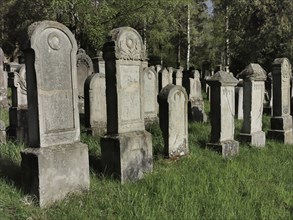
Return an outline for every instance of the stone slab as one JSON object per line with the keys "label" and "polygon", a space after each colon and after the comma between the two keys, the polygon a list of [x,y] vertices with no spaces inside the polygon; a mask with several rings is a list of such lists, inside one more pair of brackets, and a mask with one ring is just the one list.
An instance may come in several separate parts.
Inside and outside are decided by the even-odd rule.
{"label": "stone slab", "polygon": [[45,148],[27,148],[21,152],[22,162],[21,161],[22,175],[22,188],[24,193],[32,195],[38,199],[38,203],[40,207],[46,207],[51,205],[55,202],[65,198],[69,193],[73,193],[85,191],[89,189],[89,168],[88,149],[87,145],[78,142],[73,144],[52,146]]}
{"label": "stone slab", "polygon": [[151,134],[145,131],[139,131],[133,132],[124,133],[117,135],[107,135],[101,138],[102,164],[104,171],[105,169],[106,174],[118,179],[123,183],[130,181],[134,181],[143,178],[144,173],[152,171],[153,166],[152,151],[152,139]]}
{"label": "stone slab", "polygon": [[240,138],[242,142],[246,142],[253,146],[258,147],[264,147],[265,145],[266,139],[265,132],[261,131],[260,132],[256,132],[251,134],[244,133],[240,133]]}
{"label": "stone slab", "polygon": [[272,117],[271,120],[271,130],[292,130],[292,116],[290,115],[286,115],[288,116]]}
{"label": "stone slab", "polygon": [[293,144],[293,131],[291,130],[283,131],[285,130],[269,130],[267,134],[267,138],[272,139],[278,140],[280,141],[285,143],[283,144]]}
{"label": "stone slab", "polygon": [[239,154],[239,142],[234,140],[228,140],[218,143],[209,143],[207,144],[207,148],[214,150],[222,155],[224,158],[234,156]]}

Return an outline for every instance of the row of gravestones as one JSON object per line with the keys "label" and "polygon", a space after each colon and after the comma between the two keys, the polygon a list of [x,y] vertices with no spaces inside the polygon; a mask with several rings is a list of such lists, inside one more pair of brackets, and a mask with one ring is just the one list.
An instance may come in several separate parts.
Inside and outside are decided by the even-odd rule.
{"label": "row of gravestones", "polygon": [[[24,192],[36,196],[39,201],[40,206],[46,206],[65,197],[68,193],[86,190],[89,188],[89,172],[88,149],[85,144],[80,143],[78,96],[82,96],[82,90],[78,91],[77,67],[83,63],[76,65],[77,44],[72,34],[64,25],[51,21],[43,21],[31,25],[28,30],[28,36],[22,47],[25,55],[25,62],[26,80],[21,83],[27,82],[26,89],[28,105],[28,148],[21,152],[22,160],[22,184]],[[146,96],[154,91],[145,90],[148,78],[152,78],[153,68],[143,68],[146,57],[146,52],[140,36],[135,30],[127,27],[115,29],[110,32],[109,42],[104,44],[103,53],[105,72],[105,87],[96,85],[105,89],[107,120],[107,134],[101,138],[102,165],[106,172],[119,178],[121,182],[134,180],[142,178],[144,173],[152,170],[152,137],[145,129]],[[162,87],[158,97],[160,125],[163,135],[166,154],[171,157],[177,157],[188,153],[187,103],[191,100],[198,102],[197,97],[189,97],[181,85],[185,81],[182,77],[182,69],[175,73],[175,84],[171,84],[170,73],[168,83]],[[221,152],[224,157],[237,154],[239,144],[234,139],[234,123],[235,87],[238,82],[230,73],[219,71],[207,81],[211,88],[211,140],[208,146]],[[244,79],[244,122],[241,136],[244,141],[251,141],[252,145],[263,146],[265,142],[265,136],[262,130],[262,111],[265,73],[259,65],[253,63],[239,75]],[[290,118],[290,99],[287,90],[290,90],[290,82],[291,68],[287,59],[276,59],[273,70],[274,96],[272,124],[269,136],[283,137],[284,143],[292,143],[292,118]],[[84,99],[88,96],[94,100],[97,93],[88,89],[84,94]],[[87,81],[102,76],[98,74],[91,74]],[[193,72],[193,79],[197,79],[199,75]],[[190,91],[192,87],[193,81],[189,79]],[[24,70],[18,70],[20,78]],[[164,69],[157,72],[163,75]],[[85,102],[85,114],[88,106]],[[14,83],[19,81],[14,77]]]}

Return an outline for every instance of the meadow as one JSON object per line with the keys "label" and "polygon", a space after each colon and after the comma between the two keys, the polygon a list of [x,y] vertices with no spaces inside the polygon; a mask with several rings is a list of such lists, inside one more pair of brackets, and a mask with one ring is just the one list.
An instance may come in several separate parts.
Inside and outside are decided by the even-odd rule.
{"label": "meadow", "polygon": [[[25,146],[21,143],[9,142],[0,146],[0,219],[100,219],[293,219],[293,145],[285,145],[273,140],[268,140],[265,148],[260,149],[254,148],[246,144],[240,144],[240,156],[224,159],[218,154],[204,147],[209,140],[210,127],[209,123],[200,123],[190,122],[189,127],[189,142],[190,154],[177,160],[165,159],[163,155],[163,141],[158,123],[149,128],[153,136],[154,169],[152,173],[148,173],[143,180],[122,185],[115,180],[103,175],[100,164],[100,143],[99,138],[86,135],[82,128],[81,141],[89,145],[91,176],[91,186],[88,193],[71,195],[62,201],[49,208],[41,209],[35,205],[35,199],[24,195],[20,190],[21,173],[20,164],[21,160],[20,152]],[[235,126],[235,140],[238,137],[242,122],[236,119]],[[269,127],[269,116],[263,116],[263,127],[266,132]],[[1,116],[7,120],[7,112],[2,111]]]}

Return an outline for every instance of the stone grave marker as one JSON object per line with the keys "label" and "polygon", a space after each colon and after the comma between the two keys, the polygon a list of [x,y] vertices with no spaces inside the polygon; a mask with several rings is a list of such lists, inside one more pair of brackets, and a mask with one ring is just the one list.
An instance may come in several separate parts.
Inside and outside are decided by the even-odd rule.
{"label": "stone grave marker", "polygon": [[274,60],[272,67],[273,89],[273,115],[271,118],[271,128],[268,132],[268,138],[280,140],[286,144],[293,144],[292,121],[292,117],[290,114],[290,81],[291,73],[291,64],[287,58],[278,58]]}
{"label": "stone grave marker", "polygon": [[9,78],[8,79],[8,84],[11,89],[11,93],[12,101],[11,107],[9,109],[9,120],[10,124],[7,132],[9,137],[27,143],[28,141],[28,128],[27,113],[28,109],[27,102],[27,96],[26,73],[26,69],[25,64],[22,64],[13,72],[8,73]]}
{"label": "stone grave marker", "polygon": [[89,76],[88,77],[85,82],[84,95],[85,93],[85,126],[87,129],[87,133],[92,135],[96,135],[100,136],[106,134],[107,122],[106,97],[106,85],[105,74],[101,73],[96,73]]}
{"label": "stone grave marker", "polygon": [[89,172],[88,149],[87,145],[80,142],[80,131],[78,105],[78,94],[76,58],[77,50],[77,46],[76,41],[71,31],[63,25],[54,21],[43,21],[34,23],[28,27],[27,38],[22,47],[25,53],[25,59],[27,83],[28,113],[29,147],[21,152],[22,184],[23,192],[36,197],[40,206],[45,207],[50,205],[56,201],[63,199],[70,193],[81,192],[89,189]]}
{"label": "stone grave marker", "polygon": [[239,79],[239,81],[235,89],[235,95],[237,96],[236,99],[236,104],[235,106],[237,110],[236,113],[236,118],[240,120],[243,120],[243,80],[241,79]]}
{"label": "stone grave marker", "polygon": [[262,131],[262,126],[263,104],[264,95],[265,87],[264,82],[266,78],[266,71],[258,64],[251,63],[237,76],[243,79],[243,110],[244,112],[243,123],[240,135],[241,141],[248,142],[253,146],[260,147],[264,147],[266,139],[265,138],[265,132]]}
{"label": "stone grave marker", "polygon": [[157,101],[158,87],[158,77],[157,73],[153,67],[148,67],[143,70],[144,81],[144,93],[145,97],[144,101],[145,121],[146,126],[153,123],[158,121],[158,105]]}
{"label": "stone grave marker", "polygon": [[208,85],[210,86],[211,92],[210,104],[211,108],[211,136],[210,143],[207,144],[207,147],[215,150],[221,153],[223,157],[233,156],[238,154],[239,148],[239,143],[234,140],[234,132],[235,96],[235,87],[239,81],[228,73],[223,71],[219,71],[214,75],[207,80]]}
{"label": "stone grave marker", "polygon": [[159,109],[160,127],[162,131],[164,142],[164,151],[166,156],[170,158],[176,158],[188,154],[189,150],[188,145],[188,124],[187,107],[188,99],[187,94],[184,88],[180,86],[169,84],[161,90],[158,98],[159,104]]}
{"label": "stone grave marker", "polygon": [[169,84],[169,73],[167,69],[165,68],[164,68],[160,70],[159,75],[159,91],[162,91],[160,90]]}
{"label": "stone grave marker", "polygon": [[103,51],[103,56],[105,61],[106,73],[106,88],[107,110],[107,135],[101,139],[102,165],[107,174],[112,175],[117,178],[123,183],[127,181],[133,181],[143,178],[145,172],[151,171],[153,166],[152,157],[152,139],[151,134],[145,131],[144,116],[144,94],[142,61],[146,59],[146,51],[141,38],[137,31],[129,27],[122,27],[112,30],[110,33],[108,42],[104,44]]}
{"label": "stone grave marker", "polygon": [[86,78],[94,72],[93,68],[93,64],[91,58],[86,54],[85,50],[81,49],[78,49],[77,58],[77,73],[78,87],[79,109],[79,113],[84,113],[84,85]]}

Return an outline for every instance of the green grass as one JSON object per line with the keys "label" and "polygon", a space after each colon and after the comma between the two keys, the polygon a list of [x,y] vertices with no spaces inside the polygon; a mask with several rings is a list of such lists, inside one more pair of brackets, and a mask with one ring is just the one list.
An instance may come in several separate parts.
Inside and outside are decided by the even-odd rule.
{"label": "green grass", "polygon": [[[189,138],[190,154],[176,161],[166,160],[162,157],[163,149],[163,142],[159,125],[153,125],[149,130],[153,136],[154,160],[154,169],[152,173],[146,175],[144,179],[136,182],[122,185],[116,181],[106,178],[96,171],[94,158],[100,157],[100,143],[99,139],[82,134],[81,138],[83,142],[88,144],[91,164],[91,186],[88,193],[80,195],[72,195],[50,208],[40,209],[34,205],[32,199],[23,195],[19,188],[20,164],[20,152],[25,146],[11,142],[0,146],[0,219],[114,219],[293,219],[293,145],[284,145],[278,142],[268,140],[265,148],[261,149],[252,148],[241,143],[239,156],[231,159],[224,159],[218,154],[205,148],[205,144],[209,141],[210,125],[206,123],[189,123]],[[241,128],[241,121],[236,121],[236,134]],[[264,126],[269,126],[269,117],[264,116]]]}

